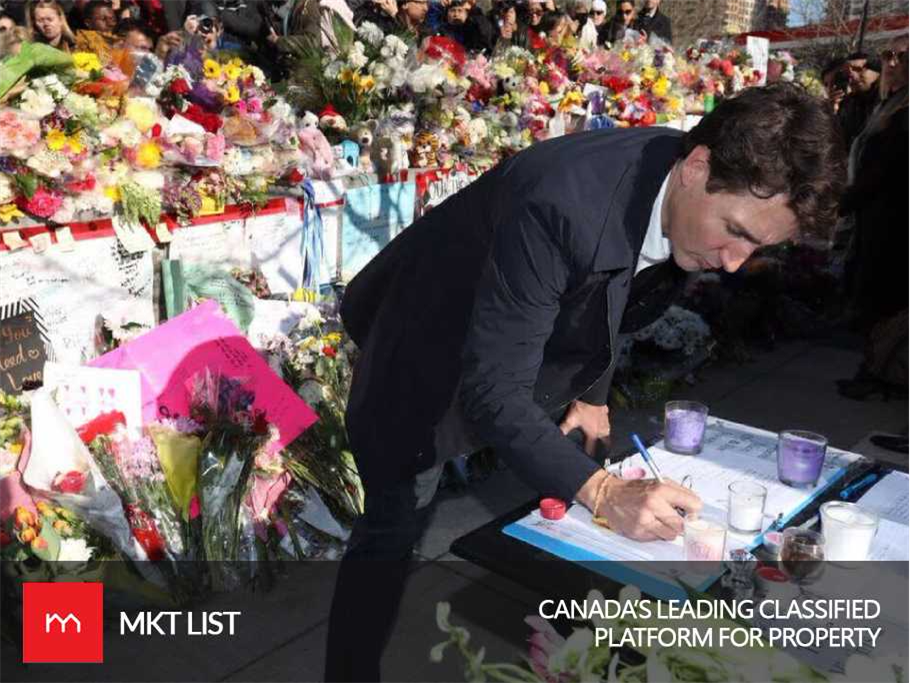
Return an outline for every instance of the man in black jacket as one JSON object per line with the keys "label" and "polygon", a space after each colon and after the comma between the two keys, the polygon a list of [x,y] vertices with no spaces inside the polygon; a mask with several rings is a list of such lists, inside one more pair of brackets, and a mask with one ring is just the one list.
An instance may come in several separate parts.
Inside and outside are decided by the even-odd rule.
{"label": "man in black jacket", "polygon": [[645,0],[644,4],[635,21],[634,28],[645,32],[649,38],[653,35],[661,39],[667,43],[672,45],[672,29],[671,20],[664,14],[660,12],[660,4],[661,0]]}
{"label": "man in black jacket", "polygon": [[[637,540],[674,539],[682,529],[677,509],[698,510],[697,496],[671,482],[625,481],[612,477],[588,455],[609,431],[607,397],[615,362],[617,334],[638,329],[657,318],[679,289],[686,272],[708,269],[737,270],[756,248],[808,234],[828,234],[843,181],[844,155],[836,124],[824,103],[786,84],[748,90],[720,106],[687,135],[663,128],[586,132],[541,143],[500,164],[403,232],[351,282],[341,308],[346,328],[361,349],[349,401],[347,428],[366,491],[365,513],[356,524],[340,573],[330,620],[326,680],[378,680],[381,653],[392,626],[404,581],[404,567],[422,530],[423,516],[445,460],[484,446],[492,447],[516,474],[542,494],[580,503],[608,521],[613,530]],[[566,436],[576,428],[582,432],[584,449]]]}

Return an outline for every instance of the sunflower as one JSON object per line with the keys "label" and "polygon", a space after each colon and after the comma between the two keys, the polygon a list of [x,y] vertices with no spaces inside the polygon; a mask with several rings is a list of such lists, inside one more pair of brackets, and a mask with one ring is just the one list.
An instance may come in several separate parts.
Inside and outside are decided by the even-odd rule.
{"label": "sunflower", "polygon": [[205,77],[209,79],[216,79],[220,78],[222,71],[221,67],[218,62],[212,59],[206,59],[203,64],[203,69]]}

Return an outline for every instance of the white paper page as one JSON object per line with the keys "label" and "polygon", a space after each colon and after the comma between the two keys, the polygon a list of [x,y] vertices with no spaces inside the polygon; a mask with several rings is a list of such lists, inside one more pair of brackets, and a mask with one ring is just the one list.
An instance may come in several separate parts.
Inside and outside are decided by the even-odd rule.
{"label": "white paper page", "polygon": [[892,471],[877,482],[859,499],[858,504],[863,508],[877,513],[880,517],[905,526],[910,525],[910,513],[910,492],[908,486],[910,479],[906,473]]}
{"label": "white paper page", "polygon": [[881,479],[861,497],[858,503],[862,508],[875,512],[880,516],[879,527],[870,552],[870,559],[879,560],[906,561],[910,558],[910,524],[908,524],[908,498],[908,475],[901,472],[891,472]]}

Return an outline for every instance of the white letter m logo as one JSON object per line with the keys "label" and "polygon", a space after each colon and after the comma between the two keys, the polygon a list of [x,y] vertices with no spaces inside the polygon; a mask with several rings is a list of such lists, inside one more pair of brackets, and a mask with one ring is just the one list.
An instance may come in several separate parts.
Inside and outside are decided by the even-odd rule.
{"label": "white letter m logo", "polygon": [[58,613],[50,614],[49,613],[45,615],[45,632],[50,634],[51,624],[55,621],[59,622],[61,631],[62,633],[66,633],[67,623],[71,621],[75,623],[76,631],[77,633],[81,633],[81,622],[73,613],[69,613],[64,619]]}

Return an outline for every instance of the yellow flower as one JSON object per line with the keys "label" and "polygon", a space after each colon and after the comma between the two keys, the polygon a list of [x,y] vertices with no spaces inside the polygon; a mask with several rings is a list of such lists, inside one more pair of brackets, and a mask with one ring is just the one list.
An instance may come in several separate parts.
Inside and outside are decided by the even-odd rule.
{"label": "yellow flower", "polygon": [[247,66],[244,61],[238,57],[233,57],[226,65],[242,69]]}
{"label": "yellow flower", "polygon": [[301,347],[307,350],[311,350],[319,347],[319,339],[313,335],[307,337],[300,342]]}
{"label": "yellow flower", "polygon": [[565,94],[558,107],[559,111],[567,111],[576,106],[583,106],[585,102],[585,98],[581,92],[577,91],[572,91]]}
{"label": "yellow flower", "polygon": [[24,543],[28,543],[34,540],[37,536],[35,529],[31,527],[23,528],[19,533],[19,540]]}
{"label": "yellow flower", "polygon": [[652,87],[652,92],[658,97],[665,97],[669,91],[670,83],[666,77],[662,76],[656,81]]}
{"label": "yellow flower", "polygon": [[370,90],[375,86],[375,80],[371,75],[367,75],[362,77],[357,85],[358,89],[362,92]]}
{"label": "yellow flower", "polygon": [[657,72],[655,68],[651,66],[647,66],[643,68],[641,73],[642,79],[653,81],[657,78]]}
{"label": "yellow flower", "polygon": [[46,517],[56,517],[53,507],[44,501],[41,501],[36,504],[37,511],[42,515]]}
{"label": "yellow flower", "polygon": [[347,83],[352,82],[355,76],[354,72],[349,68],[345,68],[339,73],[338,78],[339,82],[343,83]]}
{"label": "yellow flower", "polygon": [[682,110],[683,102],[681,98],[672,96],[667,99],[667,106],[669,110],[674,112],[678,112]]}
{"label": "yellow flower", "polygon": [[73,63],[75,68],[80,71],[89,72],[101,70],[102,66],[98,57],[96,54],[88,52],[78,52],[73,54]]}
{"label": "yellow flower", "polygon": [[223,67],[223,72],[226,78],[230,80],[237,80],[240,76],[242,72],[242,68],[234,63],[229,63]]}
{"label": "yellow flower", "polygon": [[121,201],[121,195],[118,187],[113,185],[104,188],[103,192],[111,201],[115,203]]}
{"label": "yellow flower", "polygon": [[539,90],[542,95],[547,96],[550,94],[550,89],[548,83],[544,81],[539,83]]}
{"label": "yellow flower", "polygon": [[157,119],[156,112],[149,106],[143,103],[131,99],[126,108],[125,115],[137,128],[140,132],[144,133],[151,129],[155,124]]}
{"label": "yellow flower", "polygon": [[45,141],[49,150],[54,151],[59,151],[67,144],[67,137],[65,133],[57,129],[52,129],[47,134]]}
{"label": "yellow flower", "polygon": [[218,79],[221,75],[222,71],[218,62],[212,59],[207,59],[204,61],[203,68],[205,77],[211,79]]}
{"label": "yellow flower", "polygon": [[30,510],[23,506],[16,506],[15,513],[14,525],[18,528],[30,527],[35,525],[37,521],[34,515]]}
{"label": "yellow flower", "polygon": [[66,535],[70,533],[71,529],[68,523],[64,520],[57,519],[59,520],[54,521],[52,525],[55,531],[61,534]]}
{"label": "yellow flower", "polygon": [[157,144],[153,142],[144,142],[138,148],[136,156],[136,162],[141,168],[153,169],[159,166],[161,159],[161,151]]}
{"label": "yellow flower", "polygon": [[225,94],[225,98],[228,103],[234,103],[240,100],[240,92],[236,85],[231,84],[227,89]]}
{"label": "yellow flower", "polygon": [[328,334],[323,337],[323,341],[327,343],[327,344],[336,345],[340,343],[342,338],[341,334],[337,332],[333,332]]}
{"label": "yellow flower", "polygon": [[7,450],[17,456],[20,455],[23,449],[23,444],[19,443],[11,445],[7,447]]}
{"label": "yellow flower", "polygon": [[623,62],[628,62],[632,59],[632,55],[631,54],[628,50],[624,50],[621,54],[621,58]]}
{"label": "yellow flower", "polygon": [[0,223],[8,223],[17,218],[23,217],[25,215],[18,209],[17,204],[11,203],[4,205],[0,205]]}

